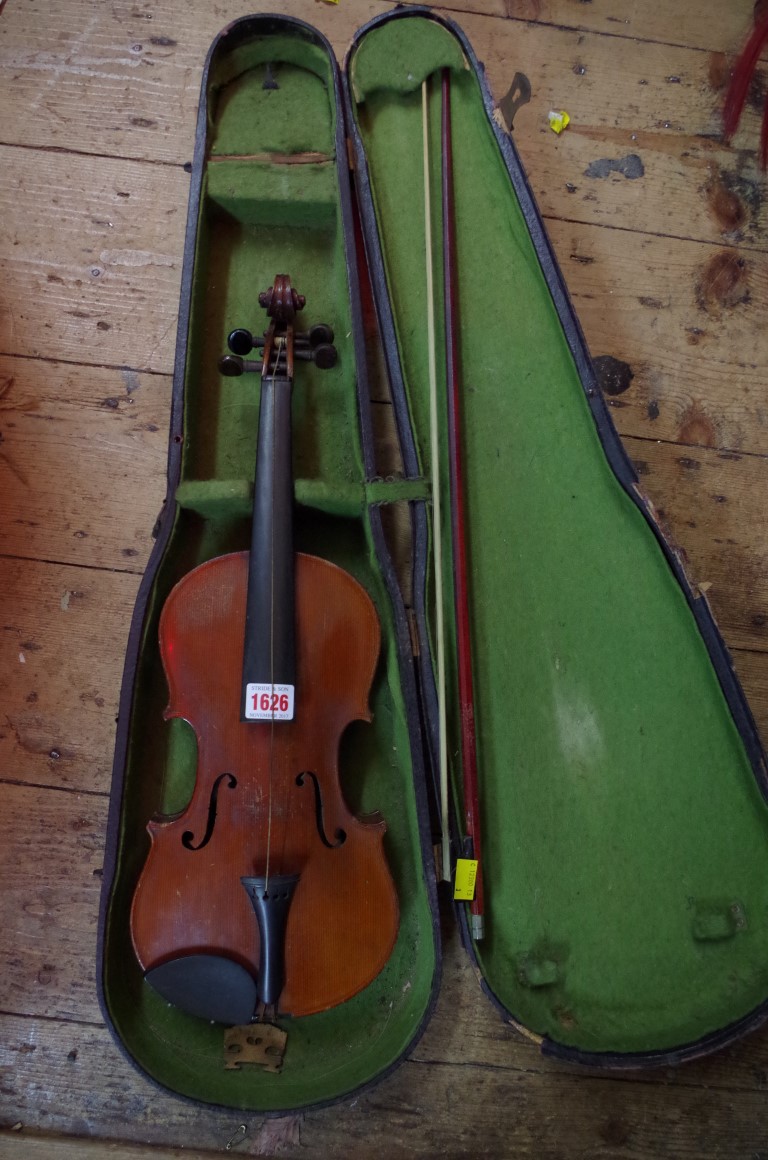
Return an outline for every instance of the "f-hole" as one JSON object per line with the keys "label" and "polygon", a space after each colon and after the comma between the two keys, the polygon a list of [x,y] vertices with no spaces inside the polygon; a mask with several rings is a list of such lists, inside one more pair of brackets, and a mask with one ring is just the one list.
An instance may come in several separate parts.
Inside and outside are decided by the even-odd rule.
{"label": "f-hole", "polygon": [[185,831],[182,836],[182,846],[191,851],[196,851],[205,847],[211,839],[216,821],[218,792],[222,781],[227,778],[228,788],[233,789],[237,786],[237,780],[233,774],[226,772],[219,775],[212,786],[208,809],[207,826],[202,840],[195,846],[194,841],[194,835],[192,831]]}
{"label": "f-hole", "polygon": [[337,828],[334,835],[335,841],[330,841],[326,835],[324,824],[322,795],[317,777],[313,771],[306,771],[297,775],[296,784],[301,787],[305,784],[305,778],[312,778],[315,796],[316,827],[321,841],[327,848],[332,849],[340,847],[346,840],[346,832],[341,828]]}

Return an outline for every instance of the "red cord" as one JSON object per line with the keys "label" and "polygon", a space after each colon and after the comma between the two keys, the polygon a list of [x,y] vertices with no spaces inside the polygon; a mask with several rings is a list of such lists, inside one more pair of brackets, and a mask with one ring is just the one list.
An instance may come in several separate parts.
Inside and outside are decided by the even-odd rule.
{"label": "red cord", "polygon": [[[735,65],[724,105],[723,114],[725,140],[729,141],[735,132],[745,105],[751,81],[758,62],[768,39],[768,11],[765,11],[756,21],[755,27]],[[764,170],[768,161],[768,103],[767,101],[762,125],[760,158]]]}

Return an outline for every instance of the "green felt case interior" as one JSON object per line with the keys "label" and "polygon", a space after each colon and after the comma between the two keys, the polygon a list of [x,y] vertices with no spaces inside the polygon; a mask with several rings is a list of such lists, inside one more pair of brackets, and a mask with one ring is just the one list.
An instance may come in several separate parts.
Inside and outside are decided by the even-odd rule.
{"label": "green felt case interior", "polygon": [[[519,200],[478,80],[456,35],[439,20],[405,14],[374,23],[354,44],[347,67],[352,113],[374,209],[367,248],[383,262],[376,293],[388,296],[392,325],[394,378],[402,377],[401,422],[411,428],[422,475],[430,474],[421,81],[429,76],[432,216],[435,227],[435,285],[441,294],[439,69],[451,69],[463,424],[487,935],[473,948],[487,987],[512,1018],[530,1031],[566,1048],[593,1053],[653,1053],[699,1042],[755,1011],[768,997],[768,810],[757,779],[765,774],[759,757],[750,756],[702,635],[694,594],[686,590],[632,486],[620,482],[599,428],[574,356],[581,336],[568,338],[542,265],[547,246],[531,201]],[[450,751],[459,752],[455,682],[449,679]],[[450,544],[448,481],[443,468],[443,542]],[[448,548],[441,580],[450,602],[452,579]],[[438,302],[438,383],[445,368]],[[455,674],[455,639],[449,631],[448,671]],[[457,806],[461,798],[455,761],[451,769]],[[442,413],[442,465],[448,460]]]}
{"label": "green felt case interior", "polygon": [[[337,67],[322,39],[307,28],[276,18],[252,18],[218,40],[207,68],[197,157],[192,179],[201,189],[185,265],[184,295],[190,295],[189,331],[181,336],[172,437],[181,448],[180,477],[168,505],[169,530],[147,574],[146,609],[137,611],[135,656],[129,655],[122,706],[127,720],[122,767],[115,767],[122,790],[115,836],[113,878],[103,919],[102,994],[108,1018],[131,1057],[159,1083],[197,1100],[260,1111],[287,1110],[340,1097],[386,1071],[400,1057],[424,1021],[436,980],[436,952],[421,838],[393,611],[374,549],[358,412],[357,368],[348,266],[351,232],[342,217],[340,180],[348,181],[346,152],[338,159]],[[296,549],[328,559],[355,575],[375,601],[382,627],[382,652],[371,695],[372,723],[353,723],[341,741],[340,768],[344,798],[358,815],[380,810],[388,826],[384,846],[400,900],[400,928],[394,952],[384,970],[358,996],[324,1013],[286,1022],[288,1041],[283,1072],[277,1075],[255,1068],[224,1070],[223,1029],[168,1006],[143,980],[130,943],[128,916],[132,894],[150,845],[145,826],[152,815],[181,812],[194,791],[197,742],[185,721],[162,719],[168,696],[157,645],[158,615],[173,584],[203,560],[248,548],[259,403],[259,377],[225,378],[216,369],[230,330],[239,326],[262,332],[268,323],[256,297],[282,272],[308,300],[298,328],[326,321],[335,330],[339,361],[329,372],[298,362],[293,397]]]}

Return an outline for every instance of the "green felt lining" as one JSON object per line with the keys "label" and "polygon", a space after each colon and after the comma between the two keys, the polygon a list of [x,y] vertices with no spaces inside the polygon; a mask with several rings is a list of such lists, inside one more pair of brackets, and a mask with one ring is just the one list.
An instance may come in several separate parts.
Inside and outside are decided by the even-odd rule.
{"label": "green felt lining", "polygon": [[[387,483],[367,485],[361,452],[352,327],[334,145],[335,115],[331,66],[323,51],[298,33],[252,40],[214,59],[210,71],[208,157],[199,217],[185,383],[182,473],[173,532],[154,579],[135,679],[115,881],[105,923],[104,990],[112,1021],[129,1052],[151,1076],[174,1090],[200,1100],[255,1111],[293,1109],[339,1097],[377,1076],[399,1058],[420,1026],[431,997],[436,964],[432,922],[424,876],[408,734],[392,611],[376,560],[366,502],[389,502]],[[310,364],[298,363],[293,399],[297,549],[327,558],[353,574],[373,597],[382,623],[382,653],[371,696],[373,723],[354,723],[341,738],[339,765],[344,798],[358,815],[380,811],[388,825],[385,847],[400,901],[400,930],[394,952],[381,974],[356,997],[325,1013],[287,1022],[288,1042],[284,1071],[278,1076],[257,1069],[223,1070],[223,1028],[187,1016],[165,1003],[144,983],[129,940],[128,913],[135,884],[149,848],[144,826],[153,814],[182,811],[194,790],[197,745],[192,730],[184,721],[162,721],[168,694],[156,646],[158,615],[173,584],[198,563],[224,553],[247,549],[259,403],[259,377],[223,378],[216,368],[232,327],[264,328],[267,320],[256,295],[285,272],[308,301],[299,326],[328,321],[336,331],[339,365],[323,373]],[[310,150],[331,158],[318,164],[284,160]],[[279,88],[265,89],[266,61]],[[392,499],[424,490],[409,482]]]}
{"label": "green felt lining", "polygon": [[[355,518],[359,518],[368,504],[391,504],[429,498],[429,489],[425,480],[377,480],[343,486],[328,487],[322,480],[299,480],[294,481],[294,496],[297,504],[333,515]],[[251,480],[222,480],[188,481],[180,484],[176,493],[177,504],[207,518],[230,519],[248,519],[253,508],[253,485]]]}
{"label": "green felt lining", "polygon": [[[488,935],[477,947],[478,962],[491,989],[517,1022],[566,1046],[597,1052],[647,1052],[690,1044],[748,1014],[768,997],[768,811],[689,605],[650,527],[609,466],[558,316],[472,72],[451,73],[472,627]],[[400,358],[422,474],[429,475],[421,94],[402,83],[450,57],[451,32],[425,17],[404,17],[369,30],[349,65],[359,103],[354,110],[365,148]],[[440,238],[438,77],[431,82],[432,215]],[[450,748],[456,754],[455,639],[448,641]],[[449,543],[444,412],[442,429],[444,540]],[[434,284],[442,286],[438,243]],[[441,580],[450,599],[450,563]]]}
{"label": "green felt lining", "polygon": [[354,100],[359,104],[380,91],[405,95],[421,88],[424,79],[444,68],[459,73],[468,67],[458,41],[448,32],[436,33],[436,26],[428,20],[411,21],[391,21],[361,39],[350,61],[349,71]]}

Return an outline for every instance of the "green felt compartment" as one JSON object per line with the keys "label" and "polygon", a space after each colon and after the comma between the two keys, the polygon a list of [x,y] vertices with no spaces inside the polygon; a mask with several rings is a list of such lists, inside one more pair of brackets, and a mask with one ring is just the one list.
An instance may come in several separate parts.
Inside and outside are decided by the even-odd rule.
{"label": "green felt compartment", "polygon": [[[428,17],[404,17],[372,28],[351,55],[349,69],[355,116],[365,150],[409,410],[423,473],[430,473],[420,80],[431,74],[430,147],[436,244],[436,286],[440,287],[439,78],[432,70],[448,63],[451,73],[471,606],[488,934],[475,951],[491,992],[525,1028],[566,1046],[593,1052],[650,1052],[690,1044],[748,1014],[768,997],[768,810],[690,606],[650,526],[617,479],[606,458],[568,343],[478,88],[451,32]],[[456,693],[453,678],[449,690],[450,752],[458,752]],[[443,371],[442,334],[438,323],[438,382]],[[444,589],[451,596],[450,556],[446,552]],[[448,642],[449,672],[455,672],[455,641]],[[443,469],[444,513],[448,512],[447,478]]]}
{"label": "green felt compartment", "polygon": [[[232,51],[225,37],[213,58],[208,81],[208,140],[198,223],[185,381],[183,454],[173,529],[153,581],[134,682],[114,882],[104,923],[103,990],[111,1021],[130,1054],[151,1077],[187,1097],[254,1111],[286,1110],[337,1098],[379,1075],[399,1058],[421,1025],[431,996],[436,965],[431,912],[424,876],[405,707],[400,682],[393,614],[375,554],[367,507],[369,492],[361,453],[352,324],[334,142],[336,128],[333,77],[328,56],[309,32],[259,33],[259,24],[250,40],[238,34]],[[395,950],[381,974],[352,1000],[322,1014],[287,1021],[288,1043],[283,1074],[273,1075],[256,1068],[224,1070],[223,1028],[188,1016],[163,1002],[143,980],[130,944],[128,914],[134,888],[149,847],[145,825],[153,814],[182,811],[195,788],[196,744],[192,730],[184,721],[162,721],[168,695],[157,647],[158,615],[173,584],[200,561],[248,548],[259,400],[259,377],[223,378],[216,368],[233,326],[264,330],[268,322],[256,296],[284,272],[308,301],[298,328],[324,321],[334,326],[339,364],[328,372],[299,361],[293,395],[296,549],[321,556],[352,572],[374,599],[382,625],[382,653],[371,696],[373,723],[353,723],[340,742],[340,768],[344,797],[358,815],[380,810],[388,825],[385,847],[400,901],[400,928]],[[278,89],[264,89],[268,66]]]}

